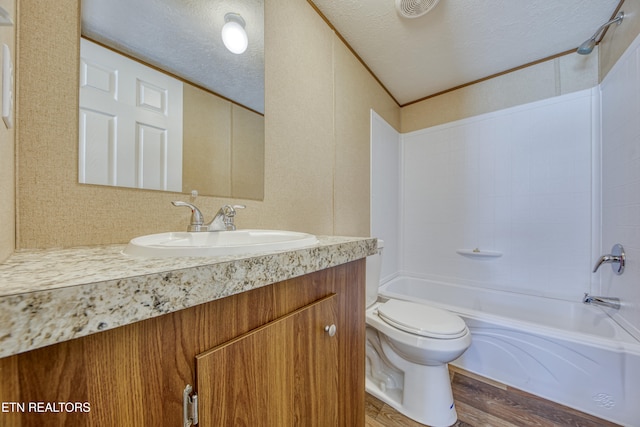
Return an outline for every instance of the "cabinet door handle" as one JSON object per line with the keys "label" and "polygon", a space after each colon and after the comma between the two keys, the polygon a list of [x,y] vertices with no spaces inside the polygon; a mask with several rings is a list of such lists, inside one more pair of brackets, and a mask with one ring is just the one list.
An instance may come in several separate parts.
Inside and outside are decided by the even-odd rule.
{"label": "cabinet door handle", "polygon": [[333,324],[325,326],[324,330],[327,332],[330,337],[332,337],[334,336],[336,332],[336,328],[335,324]]}

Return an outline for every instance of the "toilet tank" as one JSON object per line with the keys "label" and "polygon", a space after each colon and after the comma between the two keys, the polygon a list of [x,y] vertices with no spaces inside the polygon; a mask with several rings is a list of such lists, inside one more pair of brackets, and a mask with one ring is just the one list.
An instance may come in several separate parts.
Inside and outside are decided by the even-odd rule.
{"label": "toilet tank", "polygon": [[377,300],[380,283],[381,259],[384,243],[381,239],[377,239],[377,253],[366,258],[366,307],[370,307]]}

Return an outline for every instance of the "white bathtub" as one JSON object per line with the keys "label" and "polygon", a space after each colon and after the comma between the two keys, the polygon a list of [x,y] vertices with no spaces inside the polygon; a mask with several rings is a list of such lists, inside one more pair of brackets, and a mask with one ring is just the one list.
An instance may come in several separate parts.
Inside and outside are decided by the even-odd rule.
{"label": "white bathtub", "polygon": [[581,303],[436,282],[410,277],[398,277],[381,286],[379,294],[383,297],[417,301],[447,309],[460,315],[466,322],[472,333],[472,345],[463,356],[452,363],[458,367],[559,403],[626,426],[640,427],[640,343],[619,326],[601,308]]}

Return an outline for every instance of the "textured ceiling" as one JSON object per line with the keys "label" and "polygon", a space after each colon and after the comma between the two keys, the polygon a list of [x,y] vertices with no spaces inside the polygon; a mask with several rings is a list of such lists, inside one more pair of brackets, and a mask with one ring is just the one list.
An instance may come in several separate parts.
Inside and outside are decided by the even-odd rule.
{"label": "textured ceiling", "polygon": [[[82,0],[82,34],[90,38],[156,66],[259,112],[264,113],[264,0]],[[220,35],[224,20],[224,15],[229,12],[239,13],[245,21],[249,42],[248,50],[242,55],[232,54],[224,48]]]}
{"label": "textured ceiling", "polygon": [[396,12],[394,0],[312,0],[316,6],[381,82],[401,105],[468,83],[574,49],[591,36],[605,22],[613,16],[620,0],[442,0],[428,13],[420,18],[410,19],[403,18]]}

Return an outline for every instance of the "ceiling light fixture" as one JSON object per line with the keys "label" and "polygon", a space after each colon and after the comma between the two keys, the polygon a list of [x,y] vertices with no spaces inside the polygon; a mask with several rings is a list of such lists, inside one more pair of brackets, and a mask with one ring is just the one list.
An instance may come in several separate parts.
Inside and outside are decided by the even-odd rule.
{"label": "ceiling light fixture", "polygon": [[225,46],[229,51],[235,54],[240,54],[244,53],[248,45],[248,38],[245,29],[245,21],[239,14],[233,13],[227,13],[224,17],[225,23],[222,29],[222,39]]}

